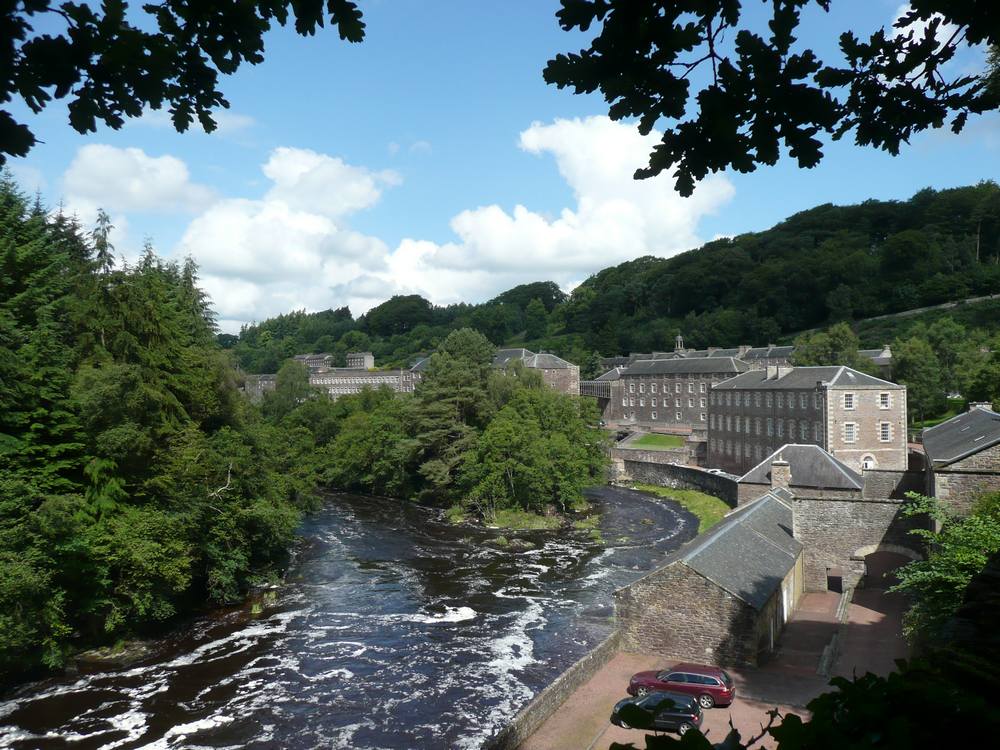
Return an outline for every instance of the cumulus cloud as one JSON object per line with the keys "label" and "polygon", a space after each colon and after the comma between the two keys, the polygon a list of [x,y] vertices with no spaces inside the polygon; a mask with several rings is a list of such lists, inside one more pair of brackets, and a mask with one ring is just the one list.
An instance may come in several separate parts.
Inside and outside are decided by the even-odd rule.
{"label": "cumulus cloud", "polygon": [[557,120],[550,124],[534,123],[520,134],[519,146],[530,154],[554,156],[558,170],[572,190],[577,202],[553,219],[519,204],[509,212],[497,204],[463,211],[452,219],[451,226],[459,241],[441,244],[413,239],[404,240],[389,259],[389,274],[399,286],[422,291],[438,302],[486,298],[513,284],[545,278],[569,287],[601,268],[644,255],[668,256],[700,243],[696,228],[703,217],[718,210],[733,196],[734,188],[725,176],[713,176],[701,182],[693,196],[685,199],[674,193],[669,175],[638,182],[631,177],[636,167],[644,163],[659,134],[642,137],[634,127],[602,116],[583,119]]}
{"label": "cumulus cloud", "polygon": [[63,186],[67,208],[78,214],[85,223],[93,222],[98,206],[113,214],[134,211],[162,213],[195,212],[214,200],[214,193],[208,187],[192,182],[188,168],[184,162],[173,156],[151,156],[138,148],[119,148],[102,144],[90,144],[80,148],[63,177]]}
{"label": "cumulus cloud", "polygon": [[[498,204],[469,208],[451,218],[454,240],[442,244],[411,236],[392,248],[379,238],[350,228],[350,217],[377,204],[386,190],[402,183],[397,172],[372,170],[317,151],[285,147],[273,150],[261,169],[268,183],[259,198],[206,199],[175,249],[175,256],[191,254],[201,266],[203,284],[213,300],[225,330],[237,330],[239,324],[302,308],[313,310],[349,305],[356,316],[395,294],[419,293],[439,304],[483,301],[518,283],[552,279],[568,290],[601,268],[644,255],[668,256],[701,243],[697,228],[702,218],[720,209],[733,195],[733,186],[723,175],[704,179],[691,198],[680,198],[673,190],[670,175],[639,182],[631,178],[636,167],[644,163],[659,134],[641,136],[634,126],[599,117],[532,124],[519,135],[518,148],[541,158],[550,158],[573,193],[573,202],[552,216],[519,204],[508,209]],[[192,185],[183,164],[171,157],[152,158],[135,149],[104,152],[114,164],[127,163],[130,168],[113,171],[123,180],[90,188],[89,195],[115,195],[118,207],[189,206]],[[65,183],[82,193],[85,163],[100,154],[89,152],[75,160]],[[132,177],[155,172],[142,187]]]}

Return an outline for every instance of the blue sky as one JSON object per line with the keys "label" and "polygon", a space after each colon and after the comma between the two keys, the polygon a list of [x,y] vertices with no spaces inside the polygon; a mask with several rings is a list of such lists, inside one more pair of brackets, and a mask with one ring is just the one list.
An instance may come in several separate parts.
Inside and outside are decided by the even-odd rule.
{"label": "blue sky", "polygon": [[[748,175],[724,174],[709,177],[690,200],[674,195],[667,177],[636,184],[628,176],[644,162],[648,146],[629,124],[610,123],[600,96],[577,96],[544,84],[540,73],[550,56],[583,47],[589,35],[563,33],[555,21],[556,2],[512,0],[503,3],[379,0],[363,3],[368,29],[365,43],[350,46],[329,29],[308,39],[281,28],[268,34],[266,62],[222,81],[230,106],[217,133],[175,134],[161,113],[83,137],[70,128],[61,105],[28,120],[43,143],[9,166],[27,189],[39,188],[50,205],[62,203],[88,222],[99,205],[113,215],[117,250],[132,257],[148,236],[163,256],[195,255],[225,330],[292,309],[349,306],[357,314],[396,293],[420,292],[435,302],[482,301],[517,283],[552,278],[567,289],[601,268],[644,254],[668,256],[718,236],[765,229],[794,212],[825,202],[850,203],[870,198],[905,199],[923,187],[945,188],[997,177],[1000,147],[995,118],[974,121],[960,137],[943,131],[921,135],[899,158],[844,142],[829,145],[821,166],[803,171],[787,160]],[[901,0],[841,0],[830,15],[812,11],[801,35],[803,42],[827,54],[836,42],[831,30],[851,27],[866,32],[893,22]],[[980,60],[972,53],[954,64],[974,67]]]}

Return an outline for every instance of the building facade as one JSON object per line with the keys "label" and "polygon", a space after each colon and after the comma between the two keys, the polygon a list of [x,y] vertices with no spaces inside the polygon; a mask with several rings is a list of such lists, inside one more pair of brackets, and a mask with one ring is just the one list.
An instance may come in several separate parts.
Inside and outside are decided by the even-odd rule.
{"label": "building facade", "polygon": [[[606,402],[602,402],[604,419],[610,426],[633,426],[654,431],[684,433],[707,431],[708,399],[712,386],[748,369],[746,364],[731,357],[714,358],[639,360],[624,368],[610,371],[593,383],[602,383],[607,392]],[[581,387],[581,392],[587,392],[590,388]]]}
{"label": "building facade", "polygon": [[985,493],[1000,491],[1000,415],[985,404],[973,404],[967,412],[923,431],[922,436],[924,450],[927,457],[927,494],[935,497],[956,513],[967,514],[978,497]]}
{"label": "building facade", "polygon": [[578,366],[548,352],[535,353],[523,348],[498,350],[494,357],[493,366],[498,369],[505,370],[516,361],[521,362],[525,368],[537,370],[541,375],[544,383],[552,389],[565,394],[574,395],[580,395],[580,372]]}
{"label": "building facade", "polygon": [[740,476],[786,443],[812,444],[820,446],[855,471],[867,469],[887,469],[903,471],[907,468],[906,387],[844,367],[772,367],[748,371],[715,385],[709,397],[707,464]]}

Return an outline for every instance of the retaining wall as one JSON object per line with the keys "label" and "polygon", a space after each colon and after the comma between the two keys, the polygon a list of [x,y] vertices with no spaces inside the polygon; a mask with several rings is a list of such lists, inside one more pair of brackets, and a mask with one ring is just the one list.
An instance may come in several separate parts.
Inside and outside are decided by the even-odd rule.
{"label": "retaining wall", "polygon": [[689,467],[629,460],[623,460],[625,477],[633,481],[678,489],[693,489],[720,498],[732,507],[736,507],[738,498],[738,484],[734,479],[710,473],[700,469]]}
{"label": "retaining wall", "polygon": [[520,745],[547,719],[560,708],[575,690],[592,677],[613,657],[620,647],[621,635],[617,629],[609,637],[566,670],[541,692],[511,720],[509,724],[482,746],[483,750],[514,750]]}

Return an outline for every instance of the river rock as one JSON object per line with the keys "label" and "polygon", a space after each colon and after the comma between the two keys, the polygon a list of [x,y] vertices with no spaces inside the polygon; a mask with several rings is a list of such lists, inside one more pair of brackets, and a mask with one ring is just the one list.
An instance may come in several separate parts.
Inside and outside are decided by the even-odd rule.
{"label": "river rock", "polygon": [[137,640],[130,640],[115,645],[92,649],[78,653],[70,661],[70,671],[92,672],[129,667],[151,656],[155,650],[153,641]]}

